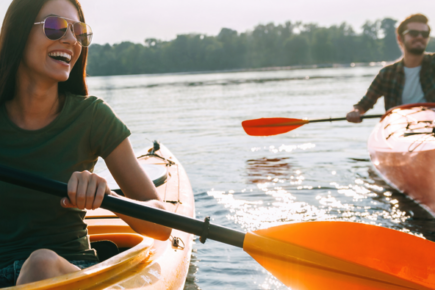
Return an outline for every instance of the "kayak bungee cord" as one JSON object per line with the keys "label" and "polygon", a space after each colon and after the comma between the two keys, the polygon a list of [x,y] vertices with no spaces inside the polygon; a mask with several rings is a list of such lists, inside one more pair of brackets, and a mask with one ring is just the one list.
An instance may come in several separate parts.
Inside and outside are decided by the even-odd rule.
{"label": "kayak bungee cord", "polygon": [[[429,141],[430,138],[435,136],[434,133],[428,133],[428,134],[420,136],[418,136],[422,138],[415,140],[410,144],[408,148],[408,152],[413,152],[420,146],[426,142]],[[416,146],[412,148],[412,149],[410,148],[414,145]],[[425,133],[420,133],[423,134]]]}
{"label": "kayak bungee cord", "polygon": [[[418,147],[427,142],[433,137],[435,137],[435,131],[434,120],[410,120],[410,116],[419,113],[430,110],[433,111],[435,110],[425,107],[420,107],[419,109],[412,112],[407,113],[399,114],[399,116],[406,119],[406,122],[400,121],[399,120],[388,123],[384,128],[385,131],[389,127],[401,125],[406,125],[406,126],[391,132],[385,139],[388,140],[392,137],[399,135],[398,137],[412,137],[414,136],[418,138],[412,141],[408,148],[408,152],[414,152]],[[422,127],[414,127],[421,124],[426,124]],[[417,130],[427,130],[422,132]],[[426,131],[429,129],[431,131]]]}
{"label": "kayak bungee cord", "polygon": [[149,157],[155,157],[163,160],[166,164],[166,166],[170,166],[175,165],[177,164],[173,161],[163,157],[157,154],[156,152],[160,150],[160,145],[159,141],[155,140],[153,142],[153,147],[149,153],[139,156],[136,158]]}

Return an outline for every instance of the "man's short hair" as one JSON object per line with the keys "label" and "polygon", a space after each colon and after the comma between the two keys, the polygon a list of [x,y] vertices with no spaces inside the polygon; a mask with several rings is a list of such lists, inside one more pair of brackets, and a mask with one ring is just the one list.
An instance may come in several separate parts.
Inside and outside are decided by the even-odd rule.
{"label": "man's short hair", "polygon": [[407,25],[410,23],[422,23],[427,25],[430,33],[431,29],[430,26],[428,24],[428,19],[425,15],[421,14],[414,14],[407,17],[407,18],[400,23],[396,30],[396,32],[397,34],[402,36],[403,32],[407,30]]}

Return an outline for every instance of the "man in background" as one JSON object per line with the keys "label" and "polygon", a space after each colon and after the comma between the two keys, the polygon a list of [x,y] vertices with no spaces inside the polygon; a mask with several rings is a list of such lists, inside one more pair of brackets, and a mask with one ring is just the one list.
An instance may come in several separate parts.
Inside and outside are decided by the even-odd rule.
{"label": "man in background", "polygon": [[405,104],[429,102],[435,102],[435,54],[424,54],[429,41],[430,30],[427,17],[421,14],[415,14],[408,17],[400,23],[396,30],[397,36],[397,41],[403,53],[403,58],[397,62],[381,69],[369,88],[366,94],[354,107],[355,108],[346,115],[349,122],[358,123],[362,121],[361,116],[371,109],[380,97],[384,95],[385,109],[388,110],[393,107]]}

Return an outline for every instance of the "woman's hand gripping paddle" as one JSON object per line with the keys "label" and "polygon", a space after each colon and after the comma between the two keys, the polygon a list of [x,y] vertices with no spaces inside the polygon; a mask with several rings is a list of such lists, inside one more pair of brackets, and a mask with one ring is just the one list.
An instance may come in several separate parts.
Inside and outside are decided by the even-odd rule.
{"label": "woman's hand gripping paddle", "polygon": [[[184,216],[149,207],[125,199],[112,196],[105,196],[101,207],[109,210],[197,235],[205,242],[207,238],[242,248],[266,269],[287,286],[300,290],[329,289],[434,289],[435,281],[435,243],[398,231],[371,225],[347,222],[311,222],[288,224],[245,233],[209,223],[209,218],[205,222]],[[67,184],[6,167],[0,166],[0,180],[62,197],[67,196]]]}
{"label": "woman's hand gripping paddle", "polygon": [[[321,122],[325,122],[342,121],[347,119],[345,118],[340,118],[318,119],[309,120],[289,118],[259,118],[261,119],[246,120],[242,122],[243,128],[248,135],[255,136],[269,136],[281,134],[289,132],[302,126],[309,123]],[[367,115],[365,116],[361,116],[362,119],[379,118],[384,115]]]}

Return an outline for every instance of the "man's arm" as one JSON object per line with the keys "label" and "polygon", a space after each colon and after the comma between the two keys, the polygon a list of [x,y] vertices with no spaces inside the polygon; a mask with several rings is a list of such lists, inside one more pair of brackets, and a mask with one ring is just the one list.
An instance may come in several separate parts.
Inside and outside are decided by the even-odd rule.
{"label": "man's arm", "polygon": [[380,97],[384,94],[383,89],[383,71],[382,69],[373,81],[368,90],[365,96],[356,104],[355,104],[353,109],[348,113],[346,117],[349,122],[358,123],[362,122],[361,116],[365,114],[368,110],[372,108]]}

